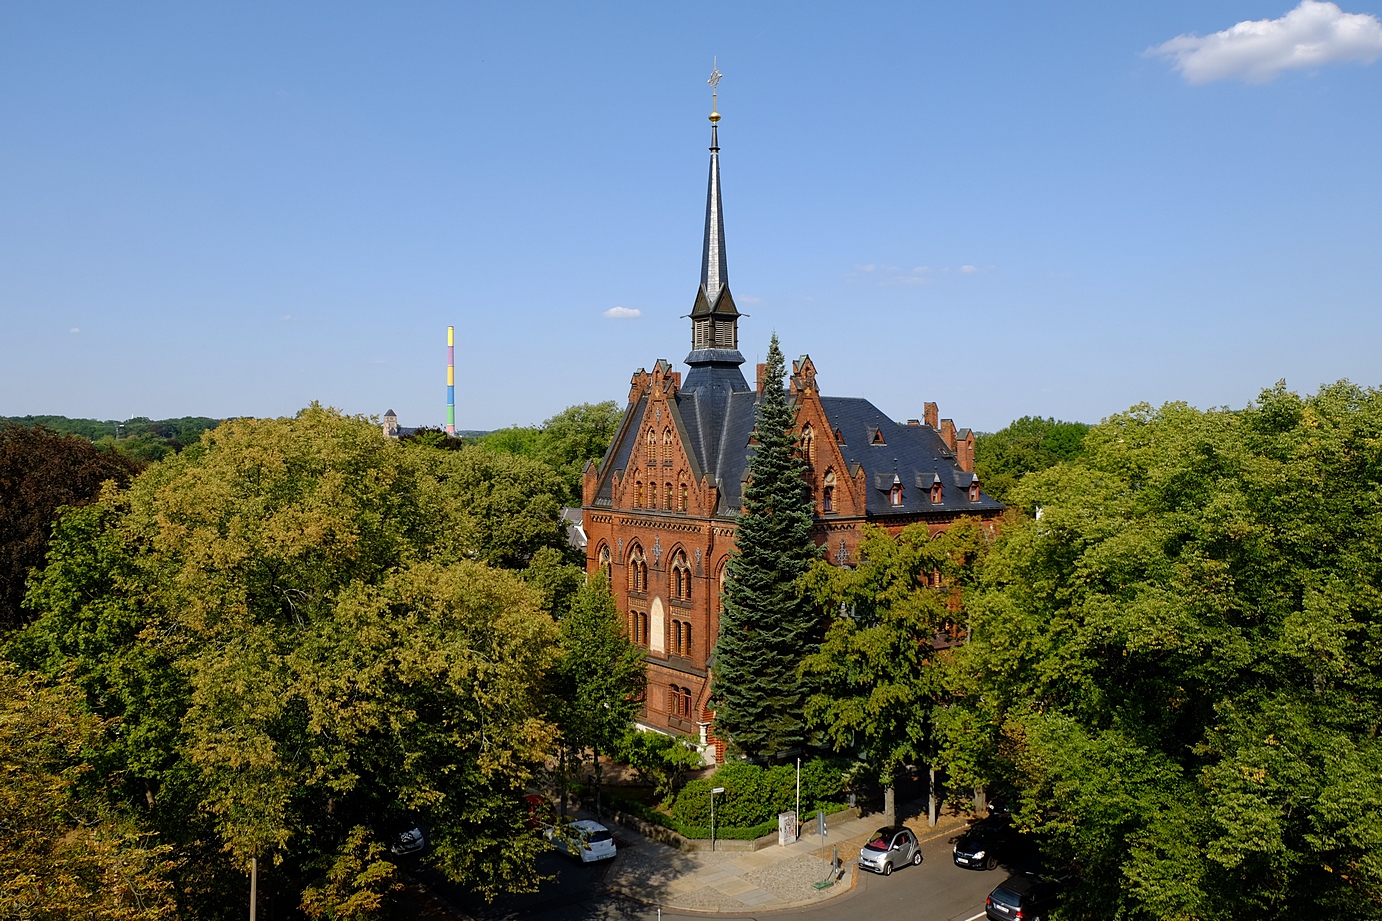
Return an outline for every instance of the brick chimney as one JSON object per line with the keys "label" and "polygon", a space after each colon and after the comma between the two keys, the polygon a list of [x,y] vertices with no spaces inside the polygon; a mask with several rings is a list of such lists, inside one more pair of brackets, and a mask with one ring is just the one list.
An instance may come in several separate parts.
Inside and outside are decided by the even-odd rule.
{"label": "brick chimney", "polygon": [[956,449],[956,428],[952,419],[942,419],[940,422],[939,434],[946,445],[953,453]]}
{"label": "brick chimney", "polygon": [[971,430],[965,428],[961,437],[957,439],[955,451],[957,463],[961,470],[970,473],[974,472],[974,453],[975,437]]}
{"label": "brick chimney", "polygon": [[758,363],[756,366],[756,384],[757,394],[760,399],[762,398],[764,391],[766,367],[766,363]]}
{"label": "brick chimney", "polygon": [[938,407],[936,403],[932,402],[928,402],[924,404],[924,418],[925,424],[935,430],[938,426]]}

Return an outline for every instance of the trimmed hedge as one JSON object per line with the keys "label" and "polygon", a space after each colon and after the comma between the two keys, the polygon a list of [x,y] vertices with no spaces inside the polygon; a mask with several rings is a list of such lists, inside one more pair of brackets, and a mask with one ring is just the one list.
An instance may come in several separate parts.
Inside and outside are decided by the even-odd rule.
{"label": "trimmed hedge", "polygon": [[[723,822],[726,827],[756,828],[770,821],[775,828],[777,814],[793,809],[796,801],[796,770],[791,764],[766,768],[744,762],[732,762],[724,765],[710,778],[691,781],[681,790],[669,810],[675,819],[687,827],[708,827],[710,823],[710,789],[722,786],[726,792],[716,797],[715,807],[717,823]],[[841,765],[834,760],[813,759],[803,764],[801,774],[801,802],[804,814],[837,800],[843,788]]]}
{"label": "trimmed hedge", "polygon": [[[685,823],[672,816],[637,802],[613,795],[606,795],[605,800],[613,807],[649,822],[669,829],[689,839],[710,839],[710,828]],[[776,831],[778,827],[777,817],[752,826],[742,827],[716,825],[715,838],[725,840],[753,840]],[[821,808],[828,815],[849,808],[845,804],[831,803]],[[799,825],[804,830],[808,828],[808,822],[814,822],[817,810],[813,810],[801,818]]]}

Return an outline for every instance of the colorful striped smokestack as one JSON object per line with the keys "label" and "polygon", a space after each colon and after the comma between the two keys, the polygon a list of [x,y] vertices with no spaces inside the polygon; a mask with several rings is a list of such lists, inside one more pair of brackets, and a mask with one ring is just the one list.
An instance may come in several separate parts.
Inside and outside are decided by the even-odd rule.
{"label": "colorful striped smokestack", "polygon": [[447,341],[447,404],[446,431],[448,435],[455,435],[455,405],[454,382],[454,326],[448,326]]}

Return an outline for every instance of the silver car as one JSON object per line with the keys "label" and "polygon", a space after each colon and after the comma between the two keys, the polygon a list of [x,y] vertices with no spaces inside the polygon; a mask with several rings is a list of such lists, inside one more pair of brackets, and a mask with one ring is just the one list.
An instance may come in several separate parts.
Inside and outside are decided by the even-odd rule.
{"label": "silver car", "polygon": [[875,832],[861,850],[858,862],[859,867],[887,876],[896,868],[909,864],[920,865],[923,860],[916,835],[906,826],[887,826]]}

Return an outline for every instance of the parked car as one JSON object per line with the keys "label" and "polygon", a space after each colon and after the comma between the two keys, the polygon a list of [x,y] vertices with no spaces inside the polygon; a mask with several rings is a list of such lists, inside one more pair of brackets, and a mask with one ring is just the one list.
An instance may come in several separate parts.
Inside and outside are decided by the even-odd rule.
{"label": "parked car", "polygon": [[953,860],[956,865],[966,868],[992,870],[998,866],[1015,843],[1016,833],[1008,816],[1003,814],[977,822],[960,835],[953,848]]}
{"label": "parked car", "polygon": [[916,836],[910,829],[904,826],[887,826],[875,832],[861,850],[858,862],[859,867],[887,876],[896,868],[909,864],[920,865],[923,859]]}
{"label": "parked car", "polygon": [[592,820],[579,820],[566,825],[549,825],[544,828],[544,834],[551,842],[554,849],[578,858],[583,862],[591,862],[613,858],[617,849],[612,833],[603,825]]}
{"label": "parked car", "polygon": [[992,921],[1042,921],[1046,918],[1058,899],[1062,887],[1059,881],[1046,879],[1035,874],[1025,873],[1010,876],[990,893],[985,903],[985,916]]}
{"label": "parked car", "polygon": [[412,854],[422,850],[425,845],[425,835],[420,827],[413,827],[395,834],[389,847],[391,853],[397,856]]}

